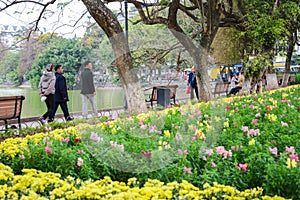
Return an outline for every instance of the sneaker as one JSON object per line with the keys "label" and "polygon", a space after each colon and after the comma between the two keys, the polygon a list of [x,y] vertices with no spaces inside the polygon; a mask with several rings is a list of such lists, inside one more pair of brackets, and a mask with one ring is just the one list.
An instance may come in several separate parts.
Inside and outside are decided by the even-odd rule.
{"label": "sneaker", "polygon": [[75,119],[69,116],[66,118],[66,121],[73,121],[71,120]]}
{"label": "sneaker", "polygon": [[39,120],[39,121],[43,126],[46,122],[46,119],[45,121],[43,117],[40,117]]}

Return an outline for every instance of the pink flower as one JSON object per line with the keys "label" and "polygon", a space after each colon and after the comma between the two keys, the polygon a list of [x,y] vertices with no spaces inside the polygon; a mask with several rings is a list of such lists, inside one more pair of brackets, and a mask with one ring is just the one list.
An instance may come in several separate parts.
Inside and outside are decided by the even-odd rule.
{"label": "pink flower", "polygon": [[147,127],[147,125],[144,125],[144,124],[140,126],[141,128],[141,129],[145,130]]}
{"label": "pink flower", "polygon": [[216,165],[213,161],[212,163],[212,167],[215,168],[216,166]]}
{"label": "pink flower", "polygon": [[110,127],[110,122],[108,120],[106,123],[107,128],[108,127]]}
{"label": "pink flower", "polygon": [[290,161],[295,160],[297,162],[299,162],[298,155],[299,154],[291,154],[290,157]]}
{"label": "pink flower", "polygon": [[256,107],[252,104],[250,105],[249,106],[250,109],[254,109]]}
{"label": "pink flower", "polygon": [[213,154],[213,149],[208,149],[207,151],[206,149],[206,153],[209,157],[210,156]]}
{"label": "pink flower", "polygon": [[45,144],[49,142],[50,140],[50,138],[48,137],[44,137],[43,140],[44,145]]}
{"label": "pink flower", "polygon": [[243,103],[242,108],[246,108],[246,104],[244,104]]}
{"label": "pink flower", "polygon": [[239,110],[239,108],[237,106],[234,110],[234,112],[238,112]]}
{"label": "pink flower", "polygon": [[137,123],[141,126],[144,125],[144,120],[142,119]]}
{"label": "pink flower", "polygon": [[150,125],[149,127],[149,131],[150,133],[154,133],[156,130],[156,126],[154,125]]}
{"label": "pink flower", "polygon": [[49,154],[52,153],[52,149],[47,146],[46,148],[45,146],[45,153]]}
{"label": "pink flower", "polygon": [[254,99],[258,98],[255,94],[254,97],[253,95]]}
{"label": "pink flower", "polygon": [[295,150],[293,146],[289,147],[286,147],[286,151],[289,153],[294,154],[295,152]]}
{"label": "pink flower", "polygon": [[75,142],[77,143],[81,142],[81,138],[75,138]]}
{"label": "pink flower", "polygon": [[151,157],[151,150],[148,150],[146,153],[143,149],[142,151],[142,154],[146,157]]}
{"label": "pink flower", "polygon": [[24,154],[23,154],[19,156],[21,160],[22,159],[26,159],[25,158]]}
{"label": "pink flower", "polygon": [[175,138],[178,142],[179,141],[183,139],[182,136],[183,135],[177,134],[176,134]]}
{"label": "pink flower", "polygon": [[261,115],[262,114],[258,113],[254,116],[257,118],[261,117]]}
{"label": "pink flower", "polygon": [[288,124],[288,123],[281,121],[281,125],[284,126],[286,126],[287,128]]}
{"label": "pink flower", "polygon": [[67,143],[71,140],[70,139],[69,137],[65,138],[62,137],[61,141]]}
{"label": "pink flower", "polygon": [[187,168],[185,165],[183,171],[183,172],[187,172],[189,174],[193,173],[191,172],[192,168]]}
{"label": "pink flower", "polygon": [[269,150],[272,154],[277,155],[278,152],[277,147],[271,148],[269,146]]}
{"label": "pink flower", "polygon": [[186,150],[184,150],[183,154],[186,155],[188,155],[188,151]]}
{"label": "pink flower", "polygon": [[226,106],[226,110],[229,111],[230,110],[230,106]]}
{"label": "pink flower", "polygon": [[259,136],[260,134],[260,130],[258,129],[253,130],[255,129],[253,129],[251,129],[249,130],[247,135],[250,136]]}
{"label": "pink flower", "polygon": [[258,125],[258,119],[253,119],[251,123],[254,125]]}
{"label": "pink flower", "polygon": [[219,146],[215,148],[217,149],[216,150],[217,154],[222,155],[224,151],[225,151],[224,146]]}
{"label": "pink flower", "polygon": [[245,173],[248,167],[248,164],[239,164],[238,167],[239,170],[243,170]]}
{"label": "pink flower", "polygon": [[80,154],[85,154],[84,150],[78,150],[77,153]]}
{"label": "pink flower", "polygon": [[205,162],[207,160],[206,156],[203,156],[202,158]]}
{"label": "pink flower", "polygon": [[248,132],[248,130],[249,130],[247,126],[243,126],[242,129],[244,132]]}
{"label": "pink flower", "polygon": [[230,149],[229,151],[224,151],[223,154],[223,159],[226,159],[228,157],[232,157],[232,153]]}
{"label": "pink flower", "polygon": [[81,166],[83,163],[84,162],[82,158],[79,157],[77,161],[77,166]]}
{"label": "pink flower", "polygon": [[180,155],[184,154],[183,153],[181,149],[178,149],[178,154]]}
{"label": "pink flower", "polygon": [[100,141],[100,138],[96,132],[92,132],[90,138],[92,140],[98,142]]}

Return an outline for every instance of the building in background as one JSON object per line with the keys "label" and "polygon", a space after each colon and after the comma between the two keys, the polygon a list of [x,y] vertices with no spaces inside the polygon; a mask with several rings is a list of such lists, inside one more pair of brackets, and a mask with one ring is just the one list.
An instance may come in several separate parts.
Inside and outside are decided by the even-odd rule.
{"label": "building in background", "polygon": [[[23,42],[26,37],[26,34],[27,30],[25,26],[10,24],[9,25],[5,24],[0,24],[0,40],[2,44],[8,47],[17,48],[21,48]],[[41,34],[46,33],[46,28],[40,28],[39,31]]]}

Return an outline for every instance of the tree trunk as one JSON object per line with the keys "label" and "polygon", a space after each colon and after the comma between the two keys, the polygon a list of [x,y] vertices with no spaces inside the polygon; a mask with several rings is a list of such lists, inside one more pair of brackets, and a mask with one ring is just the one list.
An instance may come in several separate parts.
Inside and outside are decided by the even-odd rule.
{"label": "tree trunk", "polygon": [[[291,69],[290,68],[291,62],[291,58],[292,56],[295,43],[294,41],[295,41],[294,37],[297,36],[297,34],[294,36],[292,33],[289,37],[288,47],[287,52],[285,66],[285,70],[281,86],[284,87],[286,87],[288,83],[290,73]],[[297,31],[295,32],[297,33]]]}
{"label": "tree trunk", "polygon": [[278,87],[278,83],[277,78],[275,73],[271,74],[266,74],[266,78],[267,84],[266,89],[269,90],[277,89]]}
{"label": "tree trunk", "polygon": [[84,3],[92,17],[94,18],[97,23],[104,31],[109,38],[115,55],[117,68],[118,68],[118,74],[121,81],[126,97],[129,114],[134,112],[139,113],[147,112],[147,109],[145,101],[143,92],[135,70],[133,68],[133,63],[132,59],[126,39],[123,31],[115,15],[106,7],[102,1],[88,0],[81,1]]}
{"label": "tree trunk", "polygon": [[196,72],[197,78],[197,84],[198,88],[199,100],[204,101],[210,101],[212,98],[212,90],[210,84],[210,79],[208,73],[208,51],[203,50],[200,56],[198,56],[195,58],[193,58],[194,62],[194,63],[196,63],[197,74]]}

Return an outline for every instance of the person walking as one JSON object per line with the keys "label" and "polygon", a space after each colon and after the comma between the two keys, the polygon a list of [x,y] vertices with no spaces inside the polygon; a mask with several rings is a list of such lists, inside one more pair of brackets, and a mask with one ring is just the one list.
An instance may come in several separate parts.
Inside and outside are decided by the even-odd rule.
{"label": "person walking", "polygon": [[45,101],[47,107],[47,111],[39,118],[39,120],[41,124],[45,124],[46,123],[46,119],[50,117],[53,111],[54,105],[54,101],[55,85],[55,81],[56,79],[53,72],[52,73],[53,67],[53,65],[52,64],[48,64],[46,67],[46,71],[44,71],[39,83],[38,88],[40,97],[41,96],[41,101]]}
{"label": "person walking", "polygon": [[196,78],[196,70],[194,66],[191,68],[191,72],[189,73],[188,82],[188,86],[190,86],[190,98],[192,101],[195,97],[195,93],[196,95],[196,97],[199,101],[198,90]]}
{"label": "person walking", "polygon": [[55,75],[56,79],[55,84],[55,92],[54,99],[55,103],[54,106],[53,111],[48,122],[52,122],[54,119],[54,118],[59,105],[60,106],[63,112],[65,120],[68,121],[70,121],[74,119],[70,116],[68,108],[67,103],[69,100],[68,96],[66,80],[64,76],[63,75],[63,69],[62,65],[56,65],[54,69],[55,69]]}
{"label": "person walking", "polygon": [[87,119],[88,115],[88,100],[92,104],[93,116],[96,117],[98,116],[97,107],[95,98],[96,94],[93,77],[93,74],[91,70],[92,68],[92,64],[90,61],[86,61],[84,64],[84,69],[80,76],[81,78],[82,86],[81,90],[82,98],[82,113],[83,117]]}

